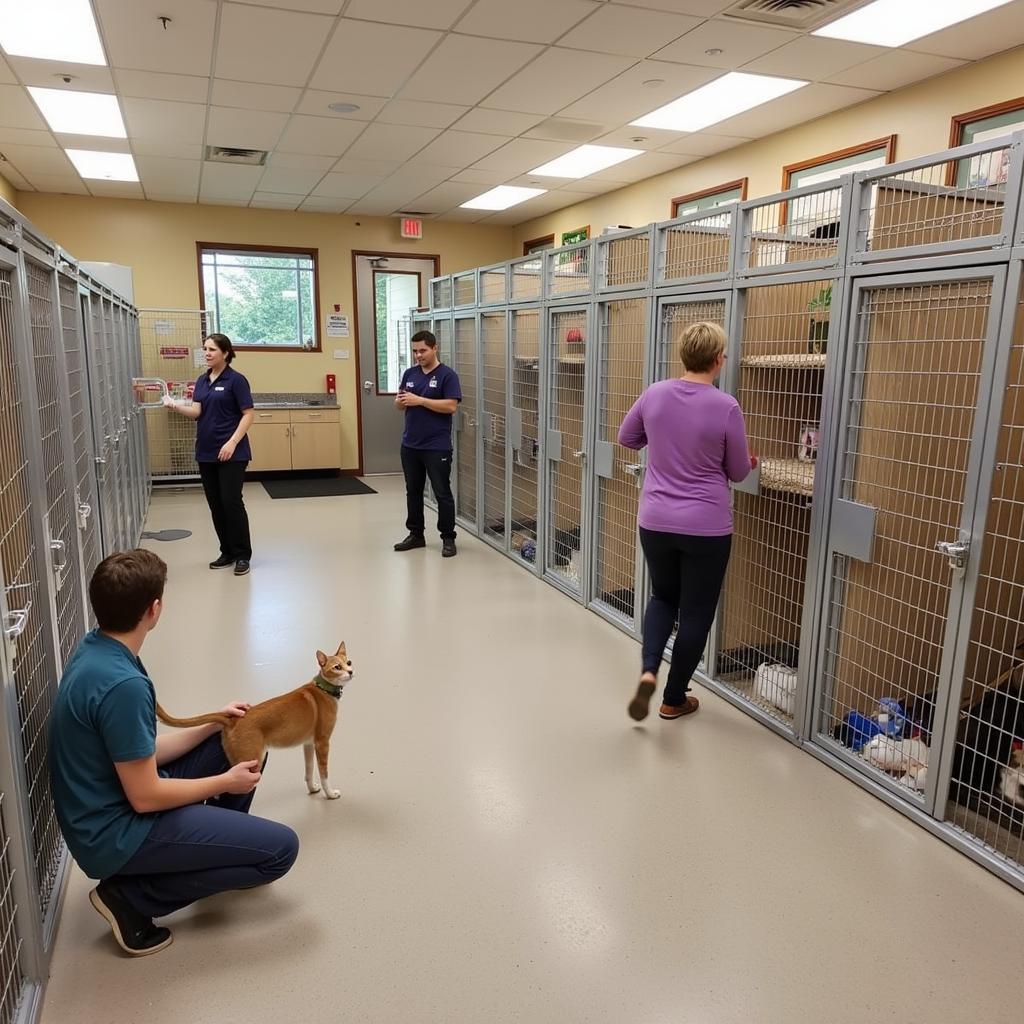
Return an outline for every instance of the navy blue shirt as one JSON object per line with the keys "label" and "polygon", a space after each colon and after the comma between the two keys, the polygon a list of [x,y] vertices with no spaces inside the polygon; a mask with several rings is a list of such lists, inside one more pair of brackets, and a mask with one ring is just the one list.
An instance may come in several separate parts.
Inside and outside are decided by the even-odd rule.
{"label": "navy blue shirt", "polygon": [[[405,422],[402,445],[410,449],[452,451],[452,427],[453,415],[441,413],[420,406],[405,409]],[[418,364],[404,371],[399,390],[428,399],[451,399],[462,400],[461,386],[457,373],[446,365],[440,363],[431,371],[425,374]]]}
{"label": "navy blue shirt", "polygon": [[[211,385],[209,371],[199,377],[194,387],[193,401],[202,405],[202,411],[197,421],[195,457],[197,462],[217,462],[220,449],[232,437],[240,422],[243,412],[253,408],[252,394],[247,379],[228,365]],[[237,445],[231,461],[250,461],[252,457],[249,439],[247,434]]]}

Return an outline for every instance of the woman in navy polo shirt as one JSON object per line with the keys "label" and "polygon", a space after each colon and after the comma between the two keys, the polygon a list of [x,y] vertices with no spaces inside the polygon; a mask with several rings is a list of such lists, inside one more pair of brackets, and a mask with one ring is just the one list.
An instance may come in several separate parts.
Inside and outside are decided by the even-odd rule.
{"label": "woman in navy polo shirt", "polygon": [[197,422],[196,455],[204,490],[220,545],[220,556],[209,565],[212,570],[234,565],[234,575],[245,575],[250,571],[251,545],[248,519],[242,496],[243,479],[251,454],[247,432],[253,420],[253,400],[247,379],[229,366],[235,356],[231,340],[225,334],[215,333],[205,338],[203,347],[208,370],[196,380],[192,399],[178,402],[165,397],[165,405]]}

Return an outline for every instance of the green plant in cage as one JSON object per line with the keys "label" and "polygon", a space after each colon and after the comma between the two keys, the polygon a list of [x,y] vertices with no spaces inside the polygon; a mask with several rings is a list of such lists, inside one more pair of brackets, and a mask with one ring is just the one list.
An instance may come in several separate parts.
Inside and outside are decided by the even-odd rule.
{"label": "green plant in cage", "polygon": [[829,327],[833,288],[831,283],[819,291],[810,301],[807,306],[810,316],[808,351],[813,354],[825,354],[826,350]]}

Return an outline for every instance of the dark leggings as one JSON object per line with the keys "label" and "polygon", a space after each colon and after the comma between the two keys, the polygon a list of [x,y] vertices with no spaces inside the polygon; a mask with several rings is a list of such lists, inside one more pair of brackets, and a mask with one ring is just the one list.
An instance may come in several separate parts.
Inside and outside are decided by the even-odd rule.
{"label": "dark leggings", "polygon": [[664,696],[665,705],[677,707],[685,703],[690,680],[700,661],[716,611],[731,549],[731,536],[696,536],[639,529],[640,538],[650,575],[652,594],[645,613],[643,625],[642,671],[657,674],[678,615],[678,626]]}

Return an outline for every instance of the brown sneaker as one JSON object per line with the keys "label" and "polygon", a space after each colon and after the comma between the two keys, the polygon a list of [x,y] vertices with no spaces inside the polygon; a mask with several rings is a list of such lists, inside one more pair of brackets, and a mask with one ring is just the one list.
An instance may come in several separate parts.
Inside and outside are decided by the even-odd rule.
{"label": "brown sneaker", "polygon": [[636,693],[628,706],[628,715],[635,721],[642,721],[649,715],[649,704],[657,685],[654,681],[641,680],[638,684]]}
{"label": "brown sneaker", "polygon": [[684,705],[678,706],[673,706],[662,703],[659,712],[659,717],[666,720],[673,720],[696,712],[699,707],[699,701],[695,696],[687,695]]}

